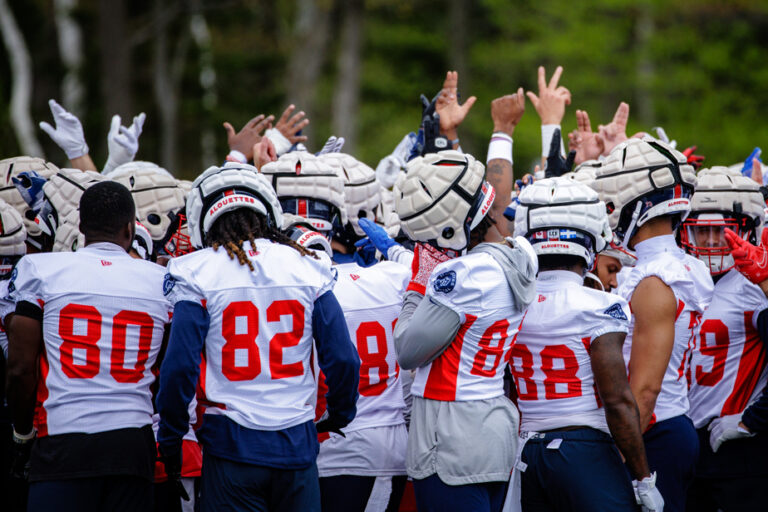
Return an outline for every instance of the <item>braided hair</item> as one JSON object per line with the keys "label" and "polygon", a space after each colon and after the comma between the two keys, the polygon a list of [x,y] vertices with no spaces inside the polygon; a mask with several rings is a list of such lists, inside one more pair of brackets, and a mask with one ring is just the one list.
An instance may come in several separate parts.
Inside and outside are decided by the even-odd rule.
{"label": "braided hair", "polygon": [[245,241],[249,241],[251,246],[255,248],[255,238],[264,238],[276,243],[289,246],[296,250],[303,256],[308,255],[316,259],[320,259],[316,253],[298,244],[276,229],[268,225],[265,218],[250,208],[239,208],[224,214],[215,221],[205,238],[205,245],[217,250],[221,247],[225,249],[230,259],[237,259],[241,265],[247,265],[252,272],[254,268],[242,246]]}

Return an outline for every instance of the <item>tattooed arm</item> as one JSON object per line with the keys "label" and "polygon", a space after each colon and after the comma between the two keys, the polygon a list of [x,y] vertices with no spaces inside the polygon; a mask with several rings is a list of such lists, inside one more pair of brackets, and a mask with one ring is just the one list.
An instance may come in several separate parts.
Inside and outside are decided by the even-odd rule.
{"label": "tattooed arm", "polygon": [[624,456],[633,478],[640,480],[650,475],[643,442],[638,408],[629,386],[622,351],[625,333],[613,332],[595,338],[590,347],[591,366],[600,398],[605,408],[605,414],[609,429],[616,445]]}
{"label": "tattooed arm", "polygon": [[513,170],[512,163],[503,159],[494,159],[489,161],[487,165],[486,178],[489,183],[495,188],[496,195],[489,214],[496,223],[496,227],[503,237],[511,236],[506,219],[503,215],[505,208],[509,205],[513,187]]}

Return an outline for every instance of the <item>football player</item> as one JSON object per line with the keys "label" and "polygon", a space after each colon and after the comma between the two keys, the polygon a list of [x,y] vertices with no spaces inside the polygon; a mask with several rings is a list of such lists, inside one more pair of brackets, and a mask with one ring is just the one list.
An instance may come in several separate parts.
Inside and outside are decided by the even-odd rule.
{"label": "football player", "polygon": [[134,235],[135,209],[130,192],[121,185],[110,181],[94,184],[83,193],[79,203],[79,226],[86,244],[76,252],[27,255],[18,263],[8,286],[9,296],[17,304],[9,325],[8,398],[14,430],[13,437],[20,451],[31,449],[29,510],[147,510],[152,508],[152,482],[155,454],[150,387],[155,378],[151,370],[159,353],[171,306],[162,294],[163,268],[127,255]]}
{"label": "football player", "polygon": [[[395,344],[402,369],[417,369],[412,387],[413,400],[406,462],[409,476],[413,478],[419,510],[498,510],[502,505],[517,446],[518,411],[503,392],[503,372],[525,309],[533,298],[536,257],[525,239],[503,239],[487,215],[493,203],[494,189],[484,181],[484,166],[469,155],[454,151],[441,151],[411,160],[397,205],[403,228],[412,239],[420,241],[414,254],[411,280],[395,331]],[[469,254],[450,259],[469,248]],[[482,244],[484,240],[501,243]]]}
{"label": "football player", "polygon": [[[406,482],[405,458],[407,438],[402,380],[394,349],[393,332],[410,274],[408,267],[392,262],[361,266],[373,261],[373,250],[363,262],[354,246],[364,233],[358,222],[372,218],[380,200],[380,186],[372,169],[349,155],[341,153],[328,153],[318,158],[333,167],[344,182],[347,224],[335,227],[331,244],[338,277],[334,292],[344,312],[346,323],[360,360],[360,378],[356,417],[344,430],[346,438],[336,434],[322,435],[318,463],[323,511],[364,511],[377,479],[390,485],[389,508],[397,510]],[[320,376],[319,411],[323,411],[322,397],[326,388]]]}
{"label": "football player", "polygon": [[630,332],[624,344],[624,355],[628,366],[629,382],[639,409],[648,463],[657,473],[657,485],[664,498],[666,511],[681,511],[685,509],[686,493],[692,479],[698,451],[698,437],[691,421],[686,415],[689,409],[684,366],[692,348],[694,329],[711,299],[713,284],[708,271],[702,262],[686,254],[676,244],[674,232],[690,211],[690,199],[696,179],[693,169],[682,154],[660,141],[647,137],[642,139],[632,138],[618,145],[598,169],[591,184],[606,205],[611,228],[619,244],[635,251],[638,260],[617,292],[629,302],[633,313]]}
{"label": "football player", "polygon": [[734,260],[725,238],[725,228],[729,229],[751,243],[757,243],[762,232],[765,204],[758,184],[738,171],[722,167],[714,167],[699,172],[690,215],[683,225],[681,240],[684,248],[706,264],[715,282],[713,300],[701,318],[689,367],[690,391],[690,416],[698,432],[700,443],[700,456],[696,468],[696,479],[688,495],[688,510],[759,510],[768,498],[768,473],[759,462],[768,456],[768,441],[764,433],[753,434],[752,428],[759,430],[751,420],[756,411],[749,406],[758,399],[766,384],[766,342],[768,338],[766,309],[768,300],[758,286],[750,282],[734,268]]}
{"label": "football player", "polygon": [[[187,202],[188,225],[193,245],[202,249],[170,261],[163,289],[174,305],[172,329],[161,373],[157,405],[161,417],[158,435],[160,450],[169,476],[178,475],[181,464],[181,440],[188,430],[188,408],[200,376],[201,402],[206,406],[203,424],[197,435],[204,447],[201,489],[201,509],[320,510],[320,500],[316,460],[318,432],[339,431],[354,418],[360,363],[350,340],[342,312],[332,290],[336,276],[328,265],[278,231],[283,219],[280,204],[268,180],[253,167],[229,162],[222,167],[211,167],[196,179]],[[329,390],[326,396],[327,414],[315,426],[311,396],[316,392],[310,361],[314,337],[319,365],[325,375]]]}
{"label": "football player", "polygon": [[515,381],[521,418],[521,437],[525,443],[513,482],[521,481],[522,511],[636,510],[636,499],[617,447],[625,458],[644,510],[661,510],[664,502],[654,484],[655,476],[650,473],[644,450],[637,407],[628,383],[621,347],[629,327],[629,309],[626,301],[618,296],[583,287],[583,279],[597,252],[609,246],[611,235],[604,204],[588,185],[564,178],[552,178],[538,181],[522,190],[516,216],[515,235],[527,238],[538,256],[537,298],[528,308],[511,354],[510,364]]}

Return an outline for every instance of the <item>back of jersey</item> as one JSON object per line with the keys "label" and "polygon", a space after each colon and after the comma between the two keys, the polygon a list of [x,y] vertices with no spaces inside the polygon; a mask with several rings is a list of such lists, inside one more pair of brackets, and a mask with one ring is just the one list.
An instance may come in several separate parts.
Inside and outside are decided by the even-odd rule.
{"label": "back of jersey", "polygon": [[410,269],[394,262],[382,262],[366,269],[353,263],[336,266],[338,277],[334,292],[344,312],[348,329],[361,361],[359,391],[356,418],[343,430],[350,431],[371,427],[403,424],[405,406],[400,378],[400,368],[397,363],[393,337],[393,330],[402,306],[403,296],[411,275]]}
{"label": "back of jersey", "polygon": [[597,337],[610,332],[628,332],[629,312],[626,301],[615,295],[583,287],[583,277],[571,271],[541,271],[537,279],[537,297],[529,307],[511,354],[510,366],[515,380],[522,423],[521,431],[541,431],[573,426],[587,426],[608,432],[605,416],[595,383],[590,356],[591,345]]}
{"label": "back of jersey", "polygon": [[35,424],[39,436],[78,432],[93,433],[152,424],[153,411],[149,386],[155,380],[151,371],[161,347],[165,325],[169,322],[170,306],[162,292],[163,268],[152,263],[131,258],[122,248],[108,242],[88,245],[74,253],[35,254],[24,257],[15,269],[9,288],[10,297],[18,303],[24,301],[40,306],[43,311],[44,355],[42,359]]}
{"label": "back of jersey", "polygon": [[293,248],[259,239],[253,248],[247,241],[243,247],[255,270],[229,258],[225,250],[204,249],[170,261],[168,269],[168,295],[173,303],[184,300],[200,303],[207,309],[210,319],[205,344],[200,381],[203,394],[201,404],[207,406],[206,414],[223,415],[245,428],[264,430],[281,430],[312,420],[314,411],[312,405],[315,386],[311,371],[312,335],[312,320],[315,299],[333,288],[335,274],[327,264],[310,256],[303,256]]}
{"label": "back of jersey", "polygon": [[433,271],[428,284],[424,300],[431,300],[449,308],[459,315],[461,326],[454,340],[432,363],[417,369],[411,390],[413,395],[435,400],[456,401],[489,399],[503,395],[503,372],[523,316],[518,309],[501,265],[488,253],[473,253],[439,264]]}

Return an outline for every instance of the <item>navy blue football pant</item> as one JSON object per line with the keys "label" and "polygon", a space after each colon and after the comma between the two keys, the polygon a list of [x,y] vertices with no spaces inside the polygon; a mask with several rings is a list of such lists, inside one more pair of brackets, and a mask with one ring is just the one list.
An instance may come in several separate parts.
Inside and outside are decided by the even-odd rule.
{"label": "navy blue football pant", "polygon": [[143,512],[153,510],[154,483],[145,478],[130,476],[103,476],[62,480],[49,480],[32,482],[29,487],[28,512],[93,512],[110,511]]}
{"label": "navy blue football pant", "polygon": [[317,467],[315,463],[305,469],[286,470],[259,466],[227,460],[211,455],[204,450],[201,479],[200,512],[227,511],[270,512],[320,512],[320,496]]}
{"label": "navy blue football pant", "polygon": [[748,512],[768,509],[768,435],[759,434],[754,437],[730,440],[722,444],[716,453],[712,452],[707,427],[697,430],[700,446],[700,455],[696,470],[695,480],[689,489],[687,507],[688,512],[715,512],[720,509],[729,512]]}
{"label": "navy blue football pant", "polygon": [[523,450],[521,461],[527,465],[521,477],[522,508],[524,512],[599,511],[613,512],[638,510],[629,474],[611,437],[606,433],[590,428],[579,428],[573,430],[546,432],[528,440]]}
{"label": "navy blue football pant", "polygon": [[502,509],[506,493],[508,482],[491,482],[451,486],[442,482],[436,473],[424,479],[417,479],[413,481],[418,512],[496,512]]}
{"label": "navy blue football pant", "polygon": [[693,481],[696,462],[699,455],[699,439],[691,421],[687,416],[682,415],[656,423],[643,435],[649,467],[651,471],[657,473],[656,485],[665,501],[664,512],[683,512],[686,508],[686,501],[688,489]]}
{"label": "navy blue football pant", "polygon": [[[365,510],[377,477],[369,476],[339,475],[338,476],[324,477],[320,478],[321,507],[323,512],[361,512]],[[392,488],[386,512],[397,512],[404,492],[407,479],[406,475],[392,477]]]}

